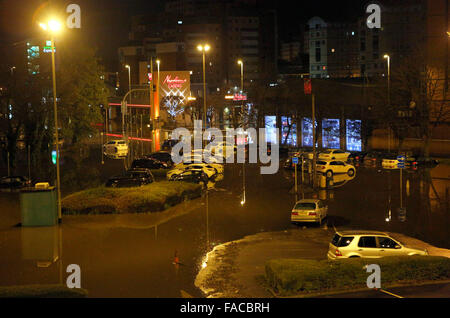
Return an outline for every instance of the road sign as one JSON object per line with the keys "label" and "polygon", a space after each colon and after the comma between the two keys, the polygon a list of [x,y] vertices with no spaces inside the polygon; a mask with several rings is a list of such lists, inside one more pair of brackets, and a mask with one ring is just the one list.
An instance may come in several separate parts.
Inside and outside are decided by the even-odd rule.
{"label": "road sign", "polygon": [[406,157],[402,155],[398,155],[400,156],[397,156],[397,160],[400,162],[405,162],[406,161]]}
{"label": "road sign", "polygon": [[299,158],[297,157],[293,157],[292,160],[293,164],[298,164],[299,162]]}

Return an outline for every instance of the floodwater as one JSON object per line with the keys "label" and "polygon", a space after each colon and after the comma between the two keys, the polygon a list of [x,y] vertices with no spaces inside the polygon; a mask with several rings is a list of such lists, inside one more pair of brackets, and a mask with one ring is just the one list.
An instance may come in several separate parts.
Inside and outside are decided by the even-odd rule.
{"label": "floodwater", "polygon": [[[246,165],[246,182],[245,204],[241,205],[243,194],[242,165],[226,165],[225,178],[201,198],[176,206],[165,212],[145,214],[79,216],[64,216],[61,226],[34,228],[14,227],[20,221],[18,194],[0,193],[1,220],[0,225],[0,286],[12,285],[64,283],[68,275],[65,270],[69,264],[78,264],[81,269],[81,285],[88,290],[91,297],[182,297],[181,290],[197,298],[202,295],[194,285],[194,279],[201,265],[203,256],[216,245],[263,231],[276,231],[295,227],[290,222],[290,211],[295,202],[292,173],[281,169],[277,175],[260,175],[258,165]],[[401,233],[412,236],[439,247],[450,248],[449,221],[449,200],[450,176],[448,166],[438,167],[433,169],[407,170],[402,172],[402,197],[400,201],[400,176],[398,170],[358,167],[355,178],[347,180],[345,176],[336,176],[336,188],[332,190],[320,190],[317,194],[305,193],[305,197],[316,196],[327,201],[329,206],[328,225],[342,228],[382,230]],[[175,254],[179,259],[180,265],[173,265]]]}

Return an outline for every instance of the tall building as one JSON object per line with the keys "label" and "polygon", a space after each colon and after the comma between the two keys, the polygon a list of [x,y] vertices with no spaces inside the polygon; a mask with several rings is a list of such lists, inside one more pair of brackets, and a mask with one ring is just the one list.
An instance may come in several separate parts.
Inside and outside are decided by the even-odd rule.
{"label": "tall building", "polygon": [[309,41],[309,66],[311,78],[348,78],[360,76],[358,61],[358,42],[357,25],[352,23],[343,23],[327,22],[319,17],[313,17],[307,22],[309,29],[305,36]]}

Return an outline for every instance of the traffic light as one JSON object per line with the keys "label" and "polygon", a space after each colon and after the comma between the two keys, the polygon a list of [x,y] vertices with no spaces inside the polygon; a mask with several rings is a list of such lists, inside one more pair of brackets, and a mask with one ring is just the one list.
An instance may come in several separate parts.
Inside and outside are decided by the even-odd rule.
{"label": "traffic light", "polygon": [[57,162],[57,154],[56,150],[53,150],[52,153],[52,162],[55,166]]}

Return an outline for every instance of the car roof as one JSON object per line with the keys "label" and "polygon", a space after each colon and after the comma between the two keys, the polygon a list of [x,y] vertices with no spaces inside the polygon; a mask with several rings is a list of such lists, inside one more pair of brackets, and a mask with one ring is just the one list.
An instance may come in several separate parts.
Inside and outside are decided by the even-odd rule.
{"label": "car roof", "polygon": [[349,230],[345,231],[337,231],[336,234],[338,234],[342,236],[355,235],[380,235],[389,236],[387,233],[379,231],[373,231],[355,230]]}
{"label": "car roof", "polygon": [[296,204],[299,203],[316,203],[322,201],[319,199],[303,199],[298,201],[297,200]]}

